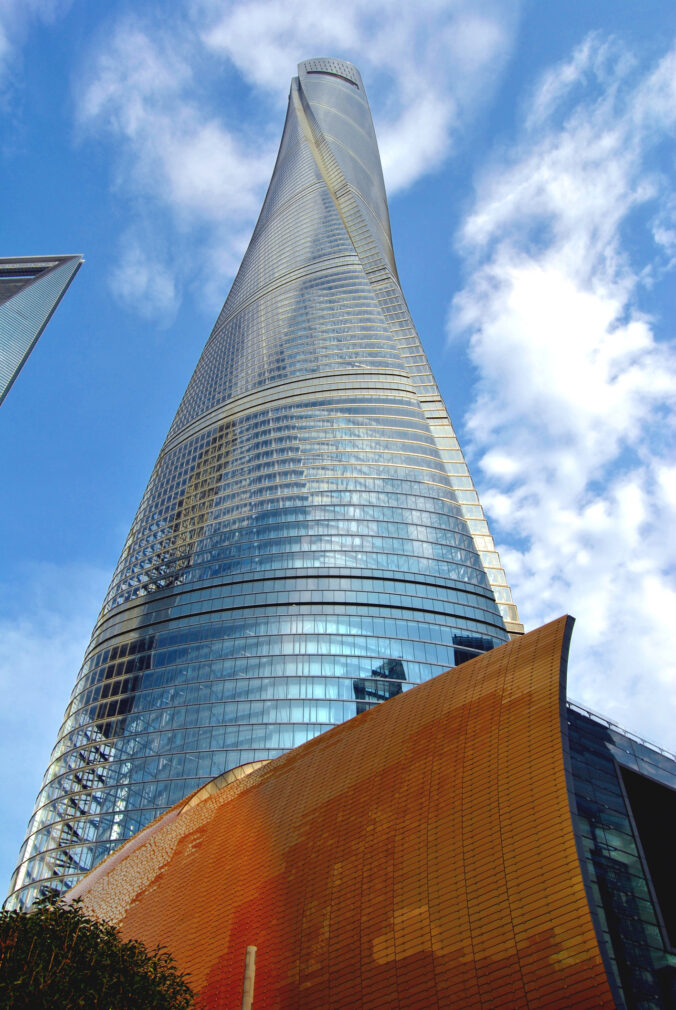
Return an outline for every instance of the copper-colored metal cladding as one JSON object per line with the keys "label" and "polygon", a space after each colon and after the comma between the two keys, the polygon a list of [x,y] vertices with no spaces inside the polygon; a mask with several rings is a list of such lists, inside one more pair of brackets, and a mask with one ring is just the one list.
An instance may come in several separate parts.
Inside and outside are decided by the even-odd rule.
{"label": "copper-colored metal cladding", "polygon": [[563,758],[561,704],[569,619],[562,618],[381,705],[187,806],[175,807],[90,874],[68,897],[82,897],[86,909],[120,924],[124,935],[167,946],[210,1008],[240,1004],[243,966],[247,946],[258,947],[255,1010],[277,1007],[382,1007],[601,1008],[614,1006],[588,906],[572,828]]}

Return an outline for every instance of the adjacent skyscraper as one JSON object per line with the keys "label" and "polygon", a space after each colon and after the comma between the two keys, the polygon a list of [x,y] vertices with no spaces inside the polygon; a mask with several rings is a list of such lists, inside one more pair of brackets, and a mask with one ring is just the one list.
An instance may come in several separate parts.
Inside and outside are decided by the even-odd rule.
{"label": "adjacent skyscraper", "polygon": [[44,257],[0,258],[0,405],[4,399],[83,261],[79,255]]}
{"label": "adjacent skyscraper", "polygon": [[374,704],[504,641],[521,627],[476,492],[399,286],[376,140],[361,78],[351,63],[319,58],[302,63],[292,84],[287,118],[274,174],[247,253],[166,438],[106,596],[40,792],[13,883],[15,902],[26,903],[48,885],[64,889],[136,830],[209,778],[247,762],[273,757]]}

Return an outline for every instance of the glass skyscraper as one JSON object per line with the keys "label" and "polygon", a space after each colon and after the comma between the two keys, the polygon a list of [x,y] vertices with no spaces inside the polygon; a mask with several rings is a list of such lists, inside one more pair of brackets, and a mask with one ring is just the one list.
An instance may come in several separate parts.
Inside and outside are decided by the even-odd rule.
{"label": "glass skyscraper", "polygon": [[14,876],[12,904],[27,904],[47,887],[67,888],[117,845],[200,784],[230,768],[275,756],[390,696],[501,643],[521,628],[476,492],[399,286],[377,144],[360,74],[349,62],[317,58],[302,63],[291,87],[287,118],[273,177],[248,250],[169,431],[117,565],[61,727]]}
{"label": "glass skyscraper", "polygon": [[2,403],[83,261],[80,255],[61,255],[44,257],[0,258],[0,405]]}

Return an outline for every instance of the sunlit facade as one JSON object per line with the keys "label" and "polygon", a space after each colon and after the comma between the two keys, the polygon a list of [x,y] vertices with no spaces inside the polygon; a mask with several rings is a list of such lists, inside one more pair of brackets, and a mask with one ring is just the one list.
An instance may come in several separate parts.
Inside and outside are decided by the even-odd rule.
{"label": "sunlit facade", "polygon": [[572,619],[561,618],[389,701],[262,767],[250,766],[220,777],[174,808],[91,873],[72,892],[89,911],[119,925],[125,937],[168,946],[206,1008],[239,1007],[247,948],[257,947],[254,998],[256,1010],[284,1007],[377,1010],[384,1007],[527,1010],[672,1010],[676,1003],[676,974],[673,851],[676,828],[676,759],[565,701],[566,656]]}
{"label": "sunlit facade", "polygon": [[28,903],[47,886],[65,889],[133,833],[205,781],[233,767],[278,755],[388,697],[508,640],[522,629],[470,475],[399,287],[377,144],[361,78],[352,64],[325,59],[305,61],[292,82],[287,118],[273,177],[248,250],[166,438],[111,582],[68,707],[13,879],[14,903]]}

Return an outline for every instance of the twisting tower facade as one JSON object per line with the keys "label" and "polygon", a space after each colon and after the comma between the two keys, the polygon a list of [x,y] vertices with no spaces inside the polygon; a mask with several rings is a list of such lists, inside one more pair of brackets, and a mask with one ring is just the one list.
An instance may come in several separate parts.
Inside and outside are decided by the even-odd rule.
{"label": "twisting tower facade", "polygon": [[47,886],[66,889],[117,845],[201,783],[230,768],[275,756],[372,705],[504,641],[521,627],[471,479],[400,289],[392,247],[387,205],[375,135],[360,74],[349,62],[319,58],[302,63],[291,85],[288,113],[274,174],[248,250],[166,438],[112,579],[51,758],[14,877],[12,904],[27,904]]}

